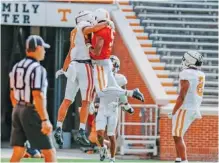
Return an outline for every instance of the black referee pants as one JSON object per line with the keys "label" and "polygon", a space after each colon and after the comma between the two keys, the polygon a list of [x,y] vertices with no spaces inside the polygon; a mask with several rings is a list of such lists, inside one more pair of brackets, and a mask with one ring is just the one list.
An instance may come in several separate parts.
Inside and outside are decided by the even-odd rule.
{"label": "black referee pants", "polygon": [[29,106],[17,104],[15,108],[13,109],[12,118],[12,126],[11,141],[11,145],[14,146],[21,146],[23,147],[26,140],[30,140],[29,141],[31,145],[31,148],[40,149],[52,149],[53,147],[51,136],[44,135],[41,131],[41,121],[39,116],[34,107],[35,106]]}

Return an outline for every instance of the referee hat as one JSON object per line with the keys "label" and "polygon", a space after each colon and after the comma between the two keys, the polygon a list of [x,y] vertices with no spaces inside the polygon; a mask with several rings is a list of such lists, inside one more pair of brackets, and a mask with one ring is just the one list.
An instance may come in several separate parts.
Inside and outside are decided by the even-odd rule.
{"label": "referee hat", "polygon": [[31,35],[27,38],[26,43],[26,49],[29,50],[35,50],[37,46],[43,46],[45,48],[50,48],[50,45],[46,43],[45,42],[42,38],[43,37],[41,37],[37,35]]}

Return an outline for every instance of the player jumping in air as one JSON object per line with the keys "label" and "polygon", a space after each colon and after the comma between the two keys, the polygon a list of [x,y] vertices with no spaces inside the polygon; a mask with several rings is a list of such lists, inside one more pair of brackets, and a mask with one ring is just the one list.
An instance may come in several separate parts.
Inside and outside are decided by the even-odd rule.
{"label": "player jumping in air", "polygon": [[57,126],[54,136],[58,145],[63,146],[62,129],[62,125],[67,113],[69,107],[74,101],[77,92],[80,89],[82,100],[82,105],[80,113],[80,123],[79,130],[77,138],[78,142],[83,145],[88,145],[90,144],[85,134],[85,128],[87,120],[88,114],[88,107],[89,107],[94,86],[93,81],[93,72],[91,64],[91,59],[87,48],[85,42],[85,40],[90,33],[95,32],[111,24],[109,21],[101,23],[96,24],[94,17],[90,11],[82,11],[75,17],[76,23],[76,27],[71,31],[70,42],[70,47],[69,52],[65,60],[63,68],[56,73],[57,78],[60,74],[64,74],[67,78],[67,82],[66,86],[65,97],[59,109],[58,115]]}

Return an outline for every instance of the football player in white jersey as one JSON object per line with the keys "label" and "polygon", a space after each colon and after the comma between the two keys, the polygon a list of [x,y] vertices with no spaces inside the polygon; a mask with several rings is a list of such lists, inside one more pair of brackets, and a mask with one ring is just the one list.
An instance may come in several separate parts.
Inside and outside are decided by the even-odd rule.
{"label": "football player in white jersey", "polygon": [[179,75],[180,87],[180,91],[175,105],[173,109],[172,113],[168,114],[169,118],[172,118],[172,135],[174,139],[177,155],[175,162],[187,163],[188,162],[187,157],[186,148],[183,137],[185,133],[188,129],[190,125],[194,122],[195,119],[197,119],[201,118],[200,110],[201,103],[203,98],[203,94],[205,82],[205,75],[200,69],[202,62],[203,57],[202,56],[199,52],[195,51],[189,51],[184,54],[182,61],[182,68],[183,68]]}
{"label": "football player in white jersey", "polygon": [[97,94],[100,99],[100,102],[98,112],[96,118],[96,128],[98,140],[101,146],[100,149],[100,160],[102,161],[105,159],[106,155],[106,148],[104,145],[104,141],[105,129],[107,125],[107,136],[109,137],[111,145],[110,146],[111,157],[110,161],[111,163],[115,162],[115,147],[116,149],[115,142],[115,134],[117,123],[118,118],[119,98],[123,96],[132,97],[139,100],[143,102],[144,100],[143,94],[137,89],[131,90],[126,90],[116,87],[106,87],[101,91]]}
{"label": "football player in white jersey", "polygon": [[85,135],[85,128],[87,120],[88,114],[88,107],[90,104],[92,93],[94,88],[93,77],[93,72],[91,64],[91,59],[89,53],[89,51],[86,46],[86,42],[89,34],[97,31],[110,25],[110,22],[108,21],[96,24],[95,18],[90,11],[82,11],[75,17],[76,23],[76,27],[71,31],[70,40],[70,47],[69,52],[65,60],[63,68],[56,73],[56,79],[59,75],[64,74],[67,78],[67,82],[66,86],[65,97],[59,109],[58,114],[57,127],[54,136],[58,145],[63,146],[62,129],[62,124],[64,120],[67,113],[69,107],[74,101],[76,95],[79,89],[80,89],[82,100],[82,106],[80,112],[80,123],[78,135],[77,139],[81,145],[90,145],[89,141]]}
{"label": "football player in white jersey", "polygon": [[[115,77],[117,83],[121,88],[126,89],[127,81],[126,77],[123,75],[118,73],[118,72],[120,68],[120,61],[117,56],[113,55],[111,55],[110,59],[112,63],[113,66],[112,70]],[[97,139],[96,126],[95,122],[93,123],[92,121],[92,127],[91,132],[89,136],[89,140],[93,143],[97,144],[99,147],[99,143]],[[134,109],[127,103],[129,102],[123,103],[120,102],[119,107],[120,105],[120,109],[129,113],[129,114],[133,114],[134,113]],[[98,110],[99,104],[99,100],[100,99],[96,98],[93,105],[90,106],[90,113],[92,116],[95,112],[96,115]],[[106,146],[109,146],[110,143],[106,140],[104,140],[104,144],[106,144]],[[114,147],[112,146],[116,144],[113,142],[111,148],[114,149]],[[114,141],[113,137],[111,137],[112,139],[111,141]],[[118,113],[118,117],[117,122],[119,119],[119,115]],[[118,133],[114,134],[117,135],[117,134]]]}
{"label": "football player in white jersey", "polygon": [[[126,77],[123,75],[118,73],[118,72],[120,69],[120,61],[118,57],[114,55],[111,55],[110,58],[111,61],[113,66],[112,71],[114,76],[117,83],[121,88],[126,89],[126,86],[128,82],[127,81]],[[127,97],[121,97],[120,101],[120,105],[121,109],[129,113],[129,114],[133,114],[134,113],[134,109],[132,108],[128,102],[128,101]]]}
{"label": "football player in white jersey", "polygon": [[[122,102],[121,104],[121,99],[123,100],[125,95],[127,98],[127,94],[125,94],[126,90],[118,88],[119,87],[108,87],[102,90],[102,92],[98,93],[99,99],[100,97],[100,102],[98,111],[96,119],[96,128],[98,140],[100,145],[101,145],[100,150],[100,160],[102,161],[105,159],[107,152],[106,146],[103,144],[105,128],[107,125],[107,136],[109,137],[110,143],[110,150],[111,156],[110,161],[111,163],[115,162],[116,142],[116,130],[118,122],[119,115],[118,113],[118,109],[121,108],[130,113],[134,112],[132,107],[128,104],[128,102],[124,103]],[[112,61],[113,65],[113,69],[112,69],[115,76],[116,81],[119,86],[125,88],[126,83],[127,85],[127,80],[125,76],[117,73],[119,71],[120,63],[119,59],[115,56],[111,56],[110,59]],[[144,98],[142,94],[137,89],[132,92],[137,94],[143,99],[140,101],[144,101]],[[130,96],[134,98],[136,97],[132,96]]]}

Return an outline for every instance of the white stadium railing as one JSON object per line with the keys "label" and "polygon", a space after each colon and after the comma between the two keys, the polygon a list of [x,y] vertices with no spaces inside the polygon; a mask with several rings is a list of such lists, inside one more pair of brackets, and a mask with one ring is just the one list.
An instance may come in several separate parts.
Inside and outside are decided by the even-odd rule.
{"label": "white stadium railing", "polygon": [[[120,153],[121,155],[128,154],[136,154],[149,153],[153,153],[153,155],[157,155],[157,147],[156,142],[159,137],[158,134],[158,106],[156,105],[143,105],[139,104],[141,105],[132,105],[132,106],[135,110],[140,109],[140,114],[142,115],[138,118],[141,119],[141,122],[126,122],[125,117],[125,112],[123,111],[120,112],[121,116],[120,115],[121,118],[119,122],[119,131],[118,131],[121,142],[120,149]],[[141,127],[141,134],[137,134],[127,135],[126,132],[126,126],[136,126]]]}

